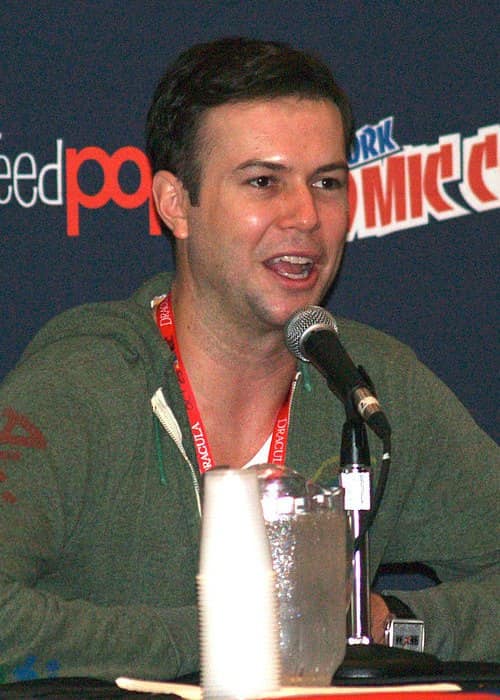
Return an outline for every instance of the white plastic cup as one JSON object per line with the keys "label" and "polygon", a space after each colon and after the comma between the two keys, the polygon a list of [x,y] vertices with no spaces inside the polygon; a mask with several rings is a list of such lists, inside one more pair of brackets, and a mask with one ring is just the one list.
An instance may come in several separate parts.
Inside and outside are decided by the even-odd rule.
{"label": "white plastic cup", "polygon": [[201,684],[204,700],[241,699],[253,698],[277,690],[280,686],[280,662],[275,579],[262,510],[257,475],[251,472],[222,468],[217,468],[205,473],[199,572],[197,580],[200,623]]}

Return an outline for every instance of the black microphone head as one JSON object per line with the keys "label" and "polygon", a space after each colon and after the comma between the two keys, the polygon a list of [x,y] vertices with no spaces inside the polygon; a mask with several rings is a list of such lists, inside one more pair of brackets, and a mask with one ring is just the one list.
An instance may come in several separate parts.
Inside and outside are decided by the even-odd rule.
{"label": "black microphone head", "polygon": [[302,353],[302,343],[304,338],[312,329],[317,330],[332,330],[336,333],[338,333],[336,321],[329,311],[320,306],[310,305],[297,310],[287,322],[284,329],[286,345],[288,349],[294,356],[303,361],[307,362],[310,360]]}

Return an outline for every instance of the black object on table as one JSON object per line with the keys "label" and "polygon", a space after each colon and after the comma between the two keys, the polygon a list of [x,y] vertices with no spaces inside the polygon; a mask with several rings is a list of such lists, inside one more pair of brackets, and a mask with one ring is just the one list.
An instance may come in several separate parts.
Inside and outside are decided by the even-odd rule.
{"label": "black object on table", "polygon": [[50,700],[60,698],[103,700],[119,698],[153,698],[175,700],[180,700],[179,696],[172,694],[145,693],[123,690],[114,683],[92,678],[65,677],[57,678],[40,679],[0,685],[0,700],[36,700],[43,699]]}
{"label": "black object on table", "polygon": [[[422,683],[453,682],[459,684],[464,690],[477,691],[479,700],[481,690],[500,692],[500,663],[452,662],[441,662],[433,656],[411,651],[386,648],[386,656],[389,660],[378,666],[373,654],[373,645],[367,645],[353,654],[348,648],[346,658],[333,678],[332,685],[358,687]],[[0,700],[55,700],[59,698],[99,700],[113,700],[117,698],[153,698],[171,700],[180,700],[179,696],[172,694],[145,693],[123,690],[111,682],[91,678],[65,677],[61,678],[43,679],[0,685]],[[176,679],[175,683],[199,684],[199,673]],[[379,650],[377,658],[380,663],[384,651]]]}
{"label": "black object on table", "polygon": [[395,685],[402,684],[448,682],[456,683],[466,690],[482,689],[495,690],[500,689],[500,663],[483,662],[445,662],[430,654],[374,644],[368,645],[347,646],[344,660],[333,677],[332,684],[338,686]]}

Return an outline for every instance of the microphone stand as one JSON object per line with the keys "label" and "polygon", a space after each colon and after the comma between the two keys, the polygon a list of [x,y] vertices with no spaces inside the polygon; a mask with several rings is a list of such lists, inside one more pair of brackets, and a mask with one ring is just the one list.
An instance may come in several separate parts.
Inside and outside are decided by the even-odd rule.
{"label": "microphone stand", "polygon": [[352,587],[349,620],[349,628],[348,645],[366,645],[371,643],[370,626],[370,612],[369,545],[367,532],[359,542],[360,535],[365,528],[370,506],[370,455],[365,424],[358,418],[348,418],[344,424],[342,434],[340,462],[341,472],[341,483],[345,490],[345,508],[348,514],[348,521],[353,542],[358,542],[358,546],[354,548],[352,564]]}
{"label": "microphone stand", "polygon": [[[353,543],[353,569],[351,601],[348,620],[349,629],[345,659],[333,677],[333,683],[351,685],[381,682],[390,679],[410,679],[414,681],[426,677],[434,677],[442,671],[442,665],[437,658],[429,654],[374,643],[371,634],[370,601],[370,573],[368,529],[372,523],[382,497],[388,470],[388,461],[381,473],[375,496],[375,503],[370,502],[372,497],[370,455],[366,427],[350,400],[346,401],[346,420],[343,427],[340,456],[341,483],[345,491],[345,508],[348,514],[348,521]],[[391,455],[385,454],[385,458],[389,459]]]}

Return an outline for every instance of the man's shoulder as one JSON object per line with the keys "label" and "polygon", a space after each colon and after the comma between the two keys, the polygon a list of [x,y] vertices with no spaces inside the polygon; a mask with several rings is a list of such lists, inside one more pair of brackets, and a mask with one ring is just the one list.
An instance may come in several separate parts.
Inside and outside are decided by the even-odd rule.
{"label": "man's shoulder", "polygon": [[[407,391],[409,384],[413,387],[435,385],[438,378],[420,361],[412,348],[393,336],[370,325],[344,317],[336,316],[340,342],[356,366],[361,366],[374,384],[376,389],[384,395],[384,402]],[[330,399],[330,391],[321,374],[314,370],[309,376],[314,387],[315,401],[322,395],[327,404]]]}
{"label": "man's shoulder", "polygon": [[169,292],[172,283],[174,272],[160,272],[147,280],[135,291],[130,300],[141,306],[149,308],[151,300],[155,297]]}
{"label": "man's shoulder", "polygon": [[129,358],[153,356],[159,344],[159,337],[156,331],[150,307],[150,299],[164,291],[168,291],[171,277],[167,274],[161,274],[147,281],[128,299],[87,303],[66,310],[51,319],[34,337],[27,347],[21,358],[21,364],[40,355],[49,356],[52,352],[55,357],[61,354],[61,348],[86,349],[99,349],[114,347],[121,354]]}
{"label": "man's shoulder", "polygon": [[416,361],[416,355],[413,349],[402,341],[391,335],[370,325],[351,319],[337,317],[337,322],[340,339],[346,349],[353,357],[354,362],[359,359],[353,355],[359,353],[364,356],[385,361],[397,359],[399,362],[403,359],[410,362]]}

